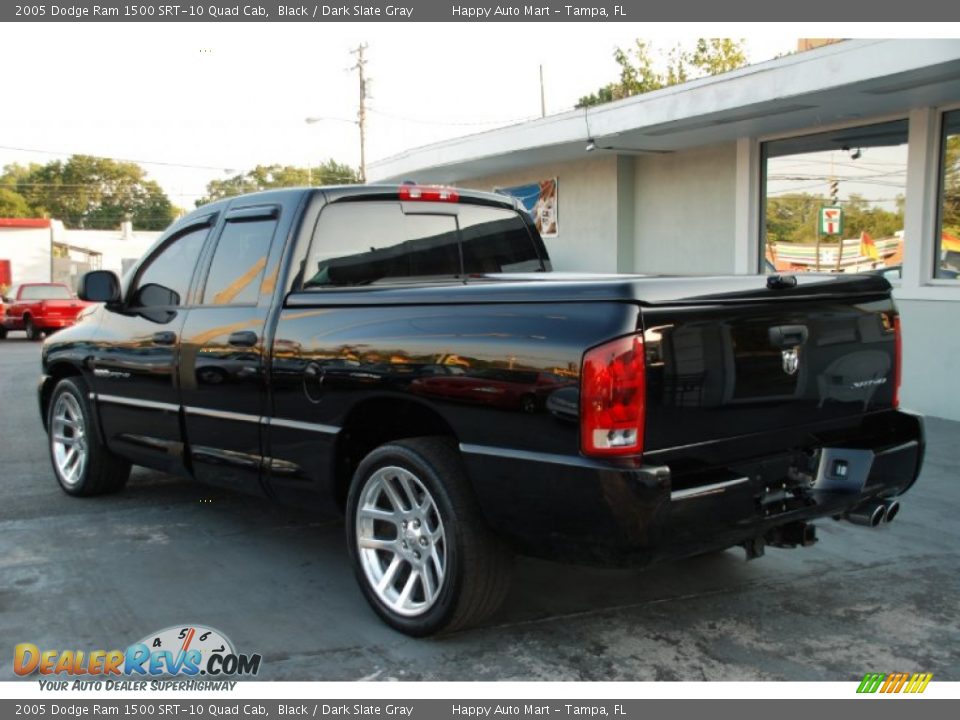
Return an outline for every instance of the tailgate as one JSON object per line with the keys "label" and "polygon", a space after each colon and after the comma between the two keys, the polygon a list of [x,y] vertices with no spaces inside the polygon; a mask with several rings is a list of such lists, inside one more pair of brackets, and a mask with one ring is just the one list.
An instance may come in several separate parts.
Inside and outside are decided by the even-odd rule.
{"label": "tailgate", "polygon": [[896,311],[888,291],[845,295],[834,291],[825,295],[745,297],[740,301],[644,308],[643,315],[647,369],[647,413],[645,450],[653,451],[735,437],[848,419],[854,424],[866,412],[892,407],[895,395]]}
{"label": "tailgate", "polygon": [[39,310],[42,317],[57,318],[74,318],[78,315],[85,305],[84,303],[72,300],[48,300],[41,301]]}

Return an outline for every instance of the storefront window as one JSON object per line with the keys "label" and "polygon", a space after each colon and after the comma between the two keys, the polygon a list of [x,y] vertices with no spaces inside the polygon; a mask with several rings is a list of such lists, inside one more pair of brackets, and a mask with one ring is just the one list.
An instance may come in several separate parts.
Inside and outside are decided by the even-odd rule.
{"label": "storefront window", "polygon": [[934,277],[941,279],[958,279],[960,275],[960,110],[943,114],[943,131],[941,147],[939,222],[937,249],[935,259]]}
{"label": "storefront window", "polygon": [[899,279],[903,255],[907,157],[907,121],[903,120],[767,142],[762,145],[763,233],[761,268],[769,272],[875,272],[893,280]]}

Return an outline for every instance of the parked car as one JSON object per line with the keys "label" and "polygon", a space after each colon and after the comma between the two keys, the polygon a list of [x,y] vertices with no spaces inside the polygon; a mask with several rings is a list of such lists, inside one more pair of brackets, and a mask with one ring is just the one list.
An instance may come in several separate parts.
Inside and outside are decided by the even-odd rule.
{"label": "parked car", "polygon": [[458,368],[460,373],[432,374],[414,379],[410,385],[410,392],[456,401],[509,409],[518,409],[526,413],[534,413],[543,408],[546,397],[551,392],[567,382],[555,374],[523,370],[488,368],[466,371]]}
{"label": "parked car", "polygon": [[[528,214],[507,197],[476,192],[406,185],[291,189],[230,198],[200,208],[173,224],[122,283],[111,272],[95,271],[82,278],[80,296],[103,305],[44,343],[39,399],[56,480],[70,495],[93,495],[123,488],[133,463],[294,504],[345,512],[348,546],[357,579],[370,605],[389,625],[415,636],[474,625],[494,611],[506,593],[513,552],[579,562],[638,565],[740,545],[754,559],[769,545],[795,547],[814,543],[816,518],[837,518],[872,527],[893,519],[920,470],[923,450],[922,419],[899,409],[901,326],[888,281],[875,275],[736,276],[702,278],[551,273],[549,255]],[[203,368],[224,367],[213,383]]]}
{"label": "parked car", "polygon": [[11,287],[5,299],[5,310],[0,327],[0,339],[4,339],[9,331],[25,330],[29,340],[39,340],[44,335],[72,325],[76,322],[77,317],[90,303],[78,300],[66,285],[58,283],[24,283]]}

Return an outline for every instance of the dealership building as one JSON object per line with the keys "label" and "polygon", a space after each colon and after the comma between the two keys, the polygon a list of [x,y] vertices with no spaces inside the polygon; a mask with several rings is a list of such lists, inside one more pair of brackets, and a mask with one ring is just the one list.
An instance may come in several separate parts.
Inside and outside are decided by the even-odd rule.
{"label": "dealership building", "polygon": [[[758,274],[792,252],[794,270],[853,271],[876,268],[892,280],[902,315],[904,346],[903,406],[933,415],[960,421],[960,249],[953,225],[960,156],[951,149],[960,145],[960,40],[848,40],[634,97],[413,149],[371,165],[366,172],[371,182],[411,180],[488,190],[551,187],[552,226],[545,240],[556,270],[682,274]],[[803,238],[787,237],[783,224],[811,196],[822,205],[841,208],[870,231],[831,237],[829,226],[803,220]],[[872,249],[874,239],[886,255],[885,260]]]}

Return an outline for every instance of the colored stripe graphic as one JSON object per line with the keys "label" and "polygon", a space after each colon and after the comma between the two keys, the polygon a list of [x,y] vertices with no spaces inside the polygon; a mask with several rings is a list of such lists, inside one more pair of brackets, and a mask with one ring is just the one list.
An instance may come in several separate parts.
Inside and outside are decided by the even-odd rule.
{"label": "colored stripe graphic", "polygon": [[932,678],[932,673],[900,673],[896,672],[887,674],[879,673],[866,673],[856,692],[869,694],[878,692],[884,694],[908,693],[913,694],[923,693]]}

